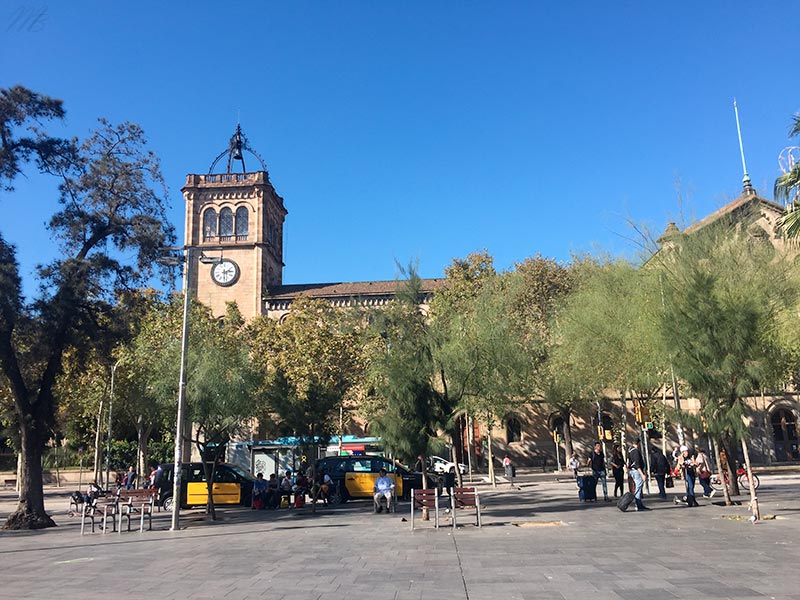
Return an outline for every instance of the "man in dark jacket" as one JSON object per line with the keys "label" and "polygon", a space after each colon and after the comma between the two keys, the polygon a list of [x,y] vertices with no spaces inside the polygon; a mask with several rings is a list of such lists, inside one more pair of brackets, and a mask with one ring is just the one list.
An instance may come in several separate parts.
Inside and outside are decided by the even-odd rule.
{"label": "man in dark jacket", "polygon": [[635,489],[634,494],[636,510],[638,511],[651,510],[643,505],[642,494],[644,485],[645,471],[645,465],[641,450],[641,438],[635,438],[633,446],[628,450],[628,471],[635,484]]}
{"label": "man in dark jacket", "polygon": [[654,475],[658,485],[659,491],[659,497],[666,500],[667,496],[665,486],[666,477],[670,470],[669,462],[663,453],[659,448],[654,446],[651,453],[651,470]]}

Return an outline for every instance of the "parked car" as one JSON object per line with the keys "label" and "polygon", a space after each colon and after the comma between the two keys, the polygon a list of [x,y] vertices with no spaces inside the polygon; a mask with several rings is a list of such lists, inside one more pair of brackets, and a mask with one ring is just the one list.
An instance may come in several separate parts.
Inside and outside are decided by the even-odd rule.
{"label": "parked car", "polygon": [[[372,498],[374,484],[381,468],[386,469],[388,475],[395,483],[397,496],[406,499],[410,496],[410,489],[420,489],[422,485],[422,473],[416,473],[399,463],[380,456],[363,455],[345,456],[327,457],[316,461],[315,468],[317,472],[328,472],[336,487],[331,494],[329,501],[334,505],[355,498]],[[433,487],[436,483],[429,478],[429,486]]]}
{"label": "parked car", "polygon": [[[437,473],[455,473],[456,463],[449,461],[444,458],[433,455],[428,457],[429,469]],[[466,474],[468,471],[468,466],[460,463],[459,462],[458,467],[462,475]]]}
{"label": "parked car", "polygon": [[[235,464],[223,463],[215,466],[214,481],[212,487],[213,500],[215,505],[225,505],[236,504],[249,506],[252,500],[253,483],[256,479],[250,473]],[[181,507],[202,506],[207,505],[207,488],[204,463],[196,462],[182,464],[181,486],[182,492]],[[158,490],[157,502],[167,511],[172,510],[173,497],[174,463],[161,464],[156,477],[155,486]]]}

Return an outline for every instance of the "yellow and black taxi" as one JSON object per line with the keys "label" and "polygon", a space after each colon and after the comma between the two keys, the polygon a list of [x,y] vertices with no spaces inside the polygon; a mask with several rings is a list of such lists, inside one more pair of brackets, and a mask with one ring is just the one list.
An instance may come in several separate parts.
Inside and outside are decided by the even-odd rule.
{"label": "yellow and black taxi", "polygon": [[374,485],[381,469],[385,469],[388,476],[395,482],[397,497],[406,498],[410,495],[410,489],[418,489],[422,487],[422,473],[412,471],[403,465],[399,463],[380,456],[360,455],[327,457],[317,460],[315,464],[316,473],[327,473],[333,481],[335,486],[330,498],[332,505],[352,499],[363,498],[372,498]]}
{"label": "yellow and black taxi", "polygon": [[[252,492],[255,479],[250,473],[237,465],[228,463],[221,463],[214,466],[214,472],[212,488],[213,500],[215,505],[238,505],[249,506],[252,501]],[[181,507],[203,506],[207,504],[207,487],[204,463],[196,462],[182,464],[181,489],[182,494]],[[171,510],[173,501],[174,463],[159,465],[154,486],[159,490],[158,501],[167,511]]]}

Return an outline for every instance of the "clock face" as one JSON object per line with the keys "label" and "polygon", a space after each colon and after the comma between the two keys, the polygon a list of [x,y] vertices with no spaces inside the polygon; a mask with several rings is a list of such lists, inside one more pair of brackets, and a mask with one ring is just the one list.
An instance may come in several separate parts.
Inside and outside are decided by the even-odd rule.
{"label": "clock face", "polygon": [[211,269],[211,275],[212,279],[217,285],[224,286],[231,286],[238,280],[240,271],[238,266],[233,260],[225,259],[218,263],[213,265]]}

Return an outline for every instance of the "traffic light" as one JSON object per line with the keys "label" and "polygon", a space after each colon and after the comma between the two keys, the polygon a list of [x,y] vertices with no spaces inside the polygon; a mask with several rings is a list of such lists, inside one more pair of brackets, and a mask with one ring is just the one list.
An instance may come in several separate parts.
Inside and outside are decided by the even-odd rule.
{"label": "traffic light", "polygon": [[640,424],[644,424],[649,421],[650,413],[649,409],[642,403],[638,400],[634,400],[634,405],[635,421]]}
{"label": "traffic light", "polygon": [[654,429],[654,423],[651,421],[646,421],[644,424],[644,428],[648,430],[650,430]]}

